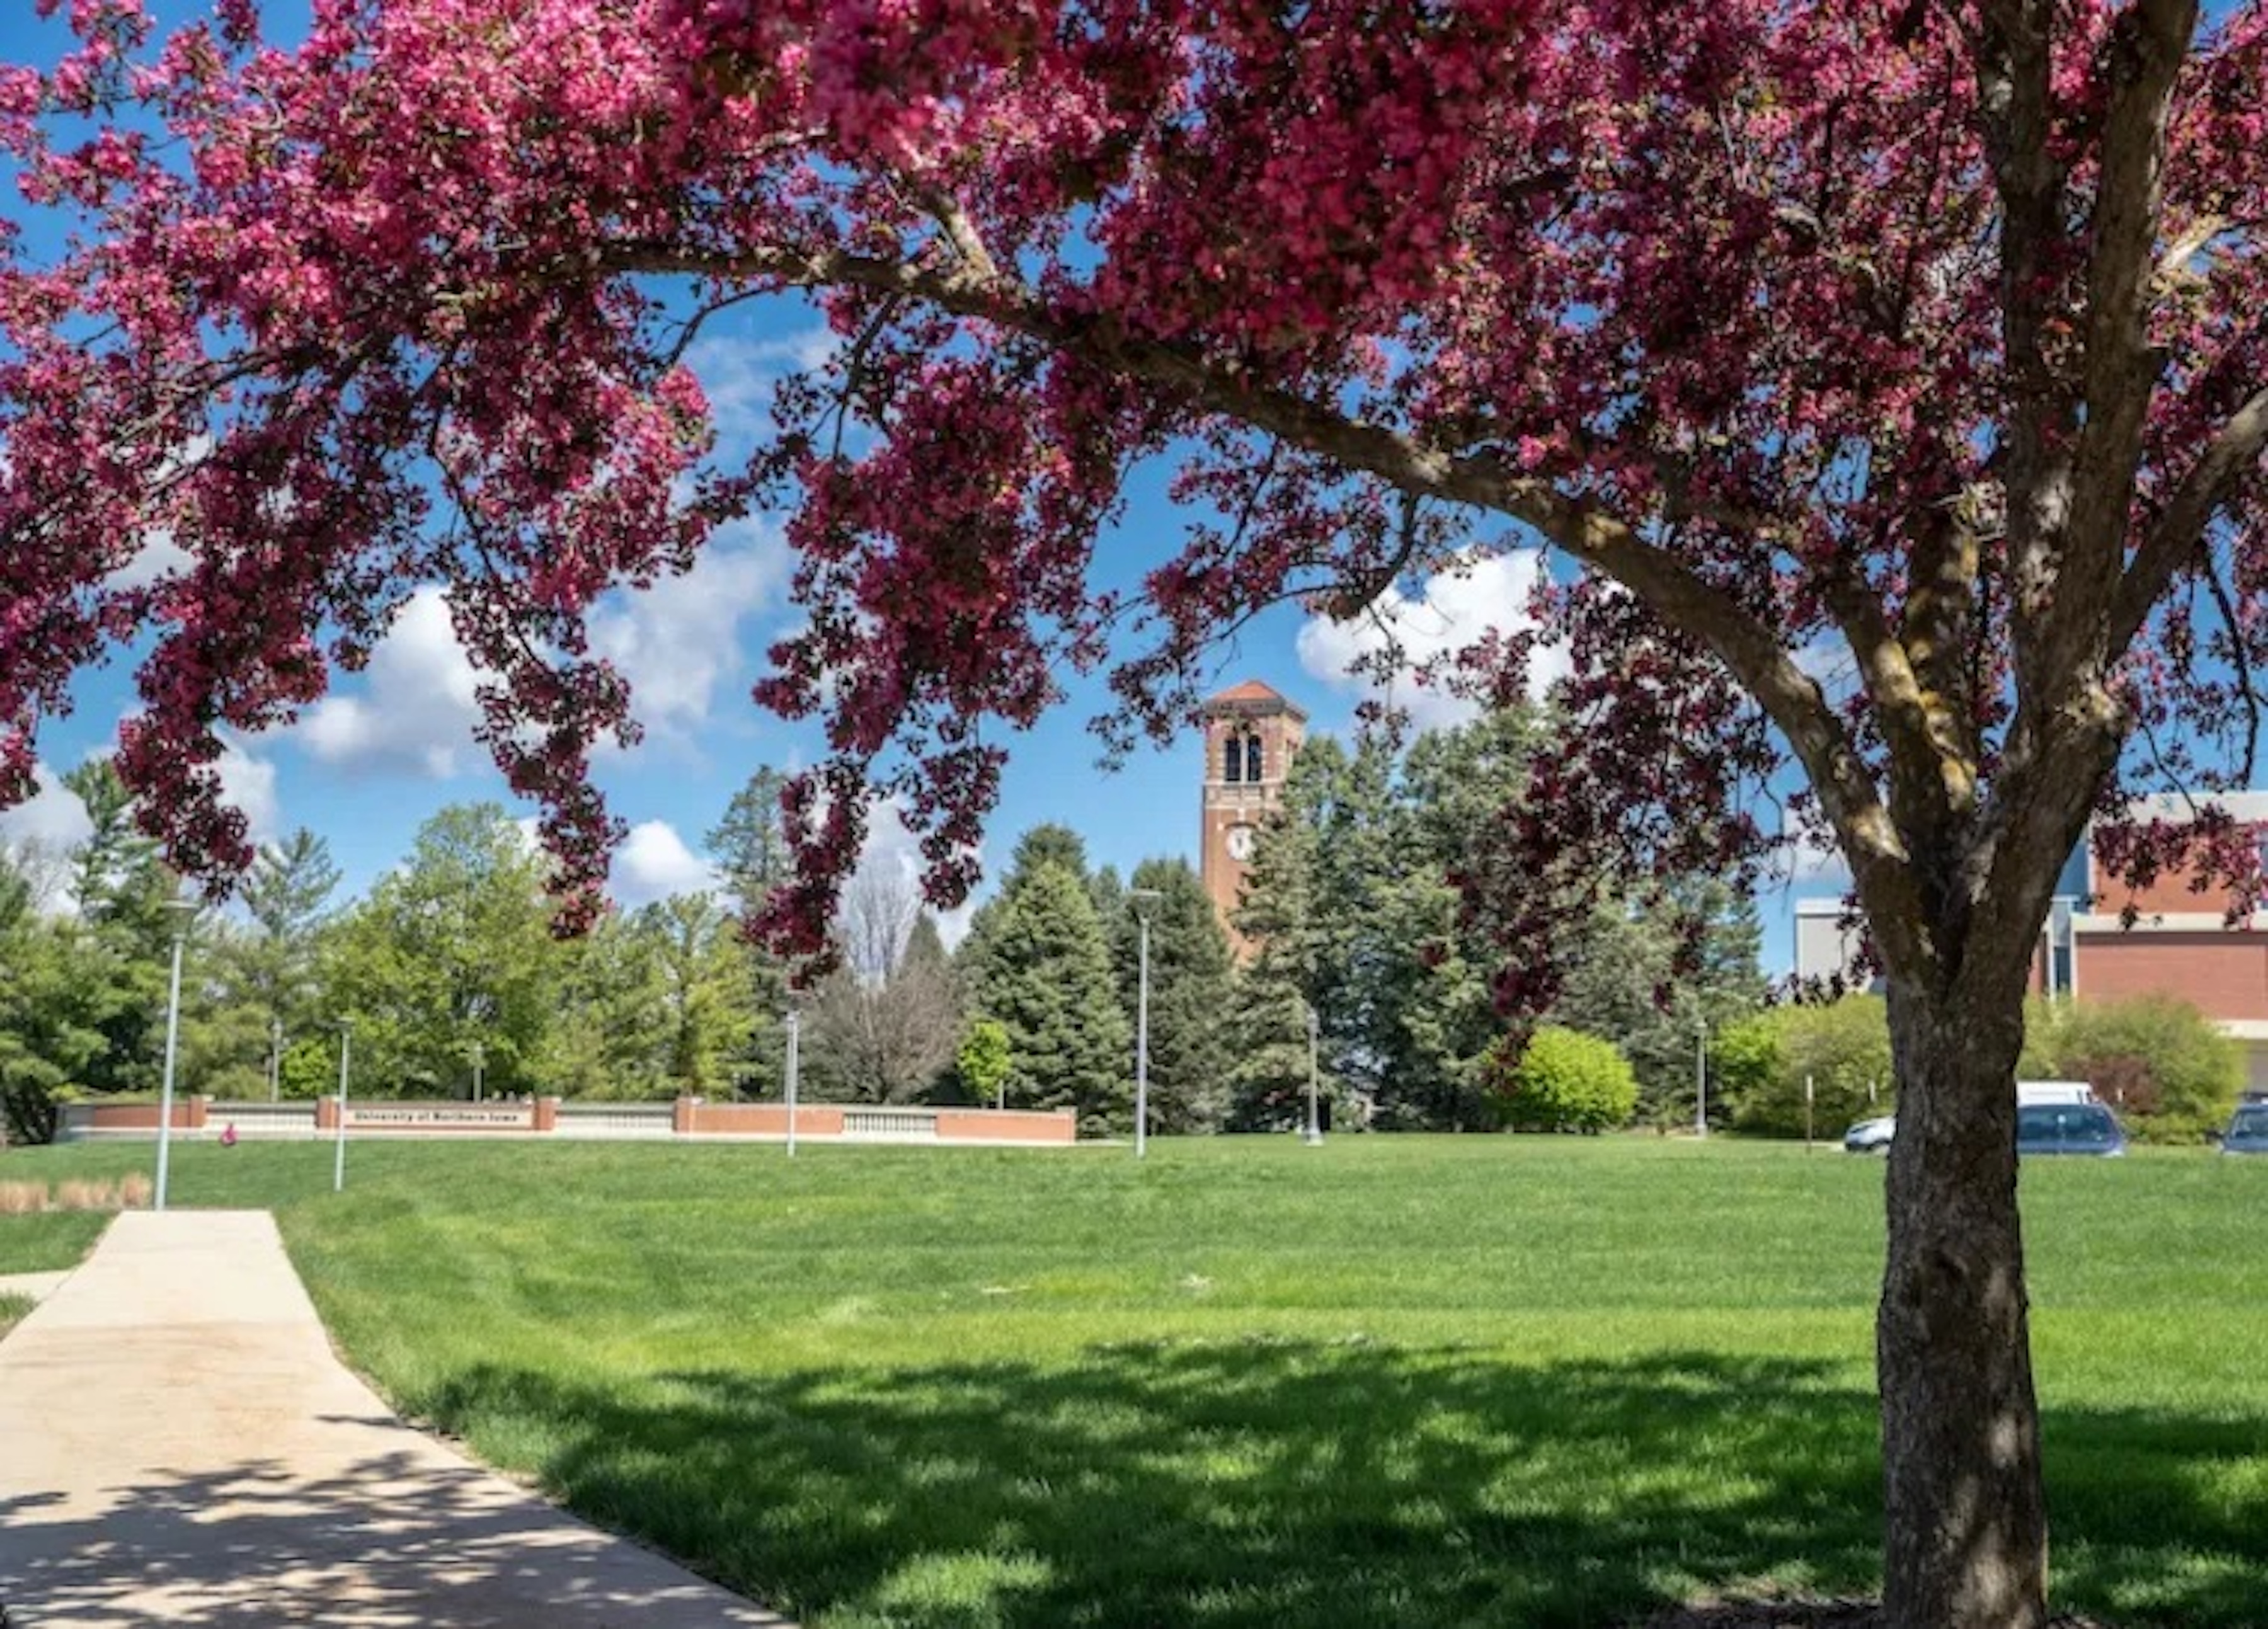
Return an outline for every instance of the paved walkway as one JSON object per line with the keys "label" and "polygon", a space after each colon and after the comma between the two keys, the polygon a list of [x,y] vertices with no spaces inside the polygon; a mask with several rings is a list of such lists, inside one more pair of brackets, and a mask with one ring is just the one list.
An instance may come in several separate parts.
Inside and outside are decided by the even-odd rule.
{"label": "paved walkway", "polygon": [[687,1629],[728,1625],[791,1629],[783,1620],[634,1545],[586,1526],[403,1424],[338,1362],[266,1213],[170,1212],[122,1214],[92,1257],[0,1345],[0,1618],[11,1629],[173,1625],[207,1629],[297,1625],[445,1629]]}
{"label": "paved walkway", "polygon": [[44,1300],[54,1293],[70,1275],[66,1271],[0,1275],[0,1294],[21,1297],[36,1302]]}

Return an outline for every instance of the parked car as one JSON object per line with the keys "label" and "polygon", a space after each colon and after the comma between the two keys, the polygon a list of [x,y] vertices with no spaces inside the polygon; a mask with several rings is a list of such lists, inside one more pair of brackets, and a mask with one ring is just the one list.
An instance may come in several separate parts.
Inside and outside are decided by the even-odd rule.
{"label": "parked car", "polygon": [[2110,1109],[2100,1103],[2051,1103],[2019,1105],[2015,1148],[2019,1155],[2075,1154],[2114,1158],[2127,1152],[2126,1135]]}
{"label": "parked car", "polygon": [[2268,1155],[2268,1102],[2246,1103],[2238,1108],[2220,1140],[2223,1154]]}
{"label": "parked car", "polygon": [[1843,1142],[1847,1153],[1887,1154],[1895,1136],[1896,1117],[1890,1116],[1867,1119],[1855,1124],[1847,1130]]}

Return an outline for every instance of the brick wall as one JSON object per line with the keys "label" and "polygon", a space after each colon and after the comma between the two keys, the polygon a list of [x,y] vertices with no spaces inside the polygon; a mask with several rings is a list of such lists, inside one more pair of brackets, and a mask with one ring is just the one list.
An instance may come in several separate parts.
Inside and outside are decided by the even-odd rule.
{"label": "brick wall", "polygon": [[2222,1020],[2268,1020],[2268,934],[2220,931],[2140,932],[2080,935],[2077,941],[2078,992],[2080,1000],[2111,999],[2143,994],[2168,994],[2190,1001],[2209,1018]]}

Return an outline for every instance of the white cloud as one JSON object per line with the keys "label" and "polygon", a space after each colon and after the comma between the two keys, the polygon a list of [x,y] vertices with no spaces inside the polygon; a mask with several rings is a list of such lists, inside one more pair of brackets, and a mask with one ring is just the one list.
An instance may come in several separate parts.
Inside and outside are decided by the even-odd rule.
{"label": "white cloud", "polygon": [[[1468,722],[1480,711],[1475,703],[1417,682],[1410,673],[1426,659],[1464,649],[1492,630],[1509,634],[1534,625],[1528,605],[1542,569],[1542,556],[1535,550],[1515,549],[1481,557],[1432,576],[1415,600],[1390,587],[1367,610],[1344,622],[1315,615],[1301,626],[1296,649],[1304,672],[1340,690],[1400,705],[1420,730]],[[1537,696],[1568,670],[1566,658],[1557,646],[1545,645],[1531,657],[1530,691]],[[1384,687],[1369,673],[1353,670],[1357,662],[1381,652],[1397,642],[1402,651],[1395,678]]]}
{"label": "white cloud", "polygon": [[821,368],[834,353],[838,343],[832,332],[822,326],[763,340],[715,335],[697,340],[686,355],[686,364],[700,381],[711,404],[712,420],[721,444],[729,446],[753,441],[770,429],[771,407],[778,383],[787,375]]}
{"label": "white cloud", "polygon": [[128,564],[111,573],[105,586],[116,590],[147,586],[165,576],[185,570],[195,557],[177,542],[170,531],[159,531],[150,534]]}
{"label": "white cloud", "polygon": [[359,694],[329,696],[308,710],[291,733],[307,750],[326,762],[413,773],[438,779],[453,777],[464,766],[478,718],[475,670],[456,638],[441,589],[430,586],[416,590],[372,655]]}
{"label": "white cloud", "polygon": [[[902,805],[893,799],[873,811],[861,854],[852,876],[895,874],[918,890],[924,866],[917,836],[906,826]],[[948,949],[957,947],[968,931],[976,905],[973,898],[947,911],[924,905],[937,920],[940,937]]]}
{"label": "white cloud", "polygon": [[273,762],[258,756],[241,743],[223,735],[224,752],[217,765],[225,800],[245,814],[250,839],[257,844],[278,837],[280,808],[277,788],[277,768]]}
{"label": "white cloud", "polygon": [[719,881],[715,868],[690,849],[668,822],[652,819],[632,827],[613,866],[613,894],[625,907],[634,907],[674,895],[714,890]]}
{"label": "white cloud", "polygon": [[0,844],[13,851],[30,847],[51,852],[72,847],[92,836],[92,825],[80,800],[64,785],[50,768],[42,763],[34,765],[35,794],[29,800],[0,813]]}
{"label": "white cloud", "polygon": [[775,527],[746,520],[720,527],[688,571],[638,592],[616,591],[594,609],[590,621],[593,652],[615,662],[632,686],[632,712],[651,731],[665,738],[684,738],[706,723],[717,688],[741,667],[740,627],[743,621],[766,608],[786,578],[789,564],[785,545]]}

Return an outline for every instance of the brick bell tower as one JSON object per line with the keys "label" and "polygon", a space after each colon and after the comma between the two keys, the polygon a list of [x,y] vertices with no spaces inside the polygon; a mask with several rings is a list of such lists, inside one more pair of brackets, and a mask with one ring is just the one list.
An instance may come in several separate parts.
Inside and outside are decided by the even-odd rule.
{"label": "brick bell tower", "polygon": [[1204,703],[1205,759],[1201,832],[1201,877],[1240,960],[1248,959],[1256,947],[1230,926],[1230,915],[1237,905],[1261,823],[1278,807],[1289,763],[1303,740],[1307,713],[1274,689],[1256,681],[1247,681],[1219,694]]}

